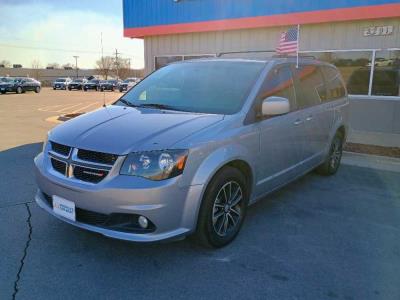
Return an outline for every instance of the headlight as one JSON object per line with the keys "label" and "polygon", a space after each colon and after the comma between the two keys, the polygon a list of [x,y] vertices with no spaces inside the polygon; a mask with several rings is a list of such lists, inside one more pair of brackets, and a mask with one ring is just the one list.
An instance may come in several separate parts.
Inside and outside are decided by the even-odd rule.
{"label": "headlight", "polygon": [[162,150],[160,151],[153,151],[132,153],[127,156],[120,171],[120,175],[129,175],[142,177],[158,181],[178,176],[183,172],[188,154],[188,150]]}

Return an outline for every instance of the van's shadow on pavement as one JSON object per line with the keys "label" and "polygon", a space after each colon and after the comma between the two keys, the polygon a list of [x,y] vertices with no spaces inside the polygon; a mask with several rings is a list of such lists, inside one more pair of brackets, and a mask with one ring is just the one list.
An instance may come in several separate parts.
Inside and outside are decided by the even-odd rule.
{"label": "van's shadow on pavement", "polygon": [[[178,242],[142,244],[114,240],[76,228],[62,222],[47,214],[34,203],[30,203],[32,236],[19,283],[18,298],[40,299],[50,295],[55,298],[108,298],[222,298],[273,298],[280,299],[295,298],[328,299],[334,297],[352,299],[392,299],[400,295],[400,288],[396,283],[400,268],[400,174],[343,166],[334,177],[322,177],[311,173],[269,196],[249,208],[246,221],[237,239],[230,245],[222,249],[208,250],[197,246],[191,238]],[[0,178],[0,210],[9,209],[8,215],[15,212],[14,221],[23,222],[25,229],[21,236],[27,237],[26,214],[16,212],[19,203],[32,202],[36,189],[33,168],[33,157],[41,151],[42,143],[21,146],[0,152],[1,173]],[[6,239],[10,251],[22,254],[23,243],[14,243],[14,239]],[[12,231],[15,226],[7,228]]]}

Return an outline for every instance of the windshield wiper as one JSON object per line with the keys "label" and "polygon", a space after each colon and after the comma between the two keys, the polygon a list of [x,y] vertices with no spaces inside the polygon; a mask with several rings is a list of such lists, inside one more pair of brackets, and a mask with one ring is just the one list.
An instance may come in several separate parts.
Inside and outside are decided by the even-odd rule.
{"label": "windshield wiper", "polygon": [[182,109],[177,108],[173,106],[162,104],[152,103],[148,103],[146,104],[142,104],[137,107],[147,107],[161,109],[166,110],[183,111]]}
{"label": "windshield wiper", "polygon": [[126,100],[122,98],[121,98],[119,99],[118,100],[118,101],[126,105],[126,106],[133,107],[140,107],[137,105],[133,104]]}

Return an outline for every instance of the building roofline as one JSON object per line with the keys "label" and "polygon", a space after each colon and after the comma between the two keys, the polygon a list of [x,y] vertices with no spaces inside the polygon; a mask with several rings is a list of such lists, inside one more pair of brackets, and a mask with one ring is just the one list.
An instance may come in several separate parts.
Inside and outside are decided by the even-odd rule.
{"label": "building roofline", "polygon": [[315,24],[320,23],[361,20],[374,19],[391,18],[400,16],[400,3],[388,4],[333,9],[274,15],[268,16],[249,17],[233,19],[216,20],[187,23],[160,25],[132,28],[124,28],[124,36],[132,38],[142,38],[148,36],[200,32],[245,29],[267,27],[272,27],[293,25],[302,24]]}

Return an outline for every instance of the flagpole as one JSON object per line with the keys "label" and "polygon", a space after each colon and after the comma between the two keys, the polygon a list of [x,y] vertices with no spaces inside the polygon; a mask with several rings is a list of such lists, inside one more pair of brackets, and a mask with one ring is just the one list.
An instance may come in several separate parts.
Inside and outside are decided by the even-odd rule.
{"label": "flagpole", "polygon": [[300,24],[298,24],[297,27],[297,51],[296,66],[297,70],[299,67],[299,55],[300,39]]}

